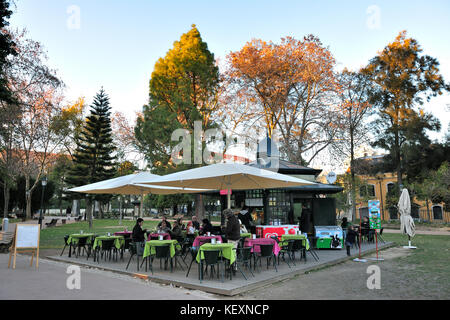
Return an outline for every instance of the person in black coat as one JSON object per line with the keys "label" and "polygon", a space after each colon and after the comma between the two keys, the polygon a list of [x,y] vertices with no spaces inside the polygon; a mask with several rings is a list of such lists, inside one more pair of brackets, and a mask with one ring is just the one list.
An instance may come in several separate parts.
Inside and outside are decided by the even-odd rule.
{"label": "person in black coat", "polygon": [[354,245],[357,238],[358,238],[358,234],[354,229],[352,225],[349,225],[346,236],[345,241],[346,248],[347,252],[347,255],[350,256],[350,247]]}
{"label": "person in black coat", "polygon": [[147,230],[148,229],[142,229],[143,221],[145,221],[141,218],[138,218],[136,224],[133,229],[132,235],[132,239],[136,244],[137,254],[142,254],[144,249],[145,243],[145,234]]}
{"label": "person in black coat", "polygon": [[212,233],[213,231],[213,227],[209,220],[205,218],[205,219],[202,220],[202,226],[201,226],[199,234],[202,235],[206,235],[208,231],[209,232]]}
{"label": "person in black coat", "polygon": [[240,224],[238,219],[230,209],[225,209],[224,214],[227,219],[227,223],[225,228],[224,233],[229,243],[230,242],[236,242],[236,246],[238,241],[240,240]]}
{"label": "person in black coat", "polygon": [[253,223],[253,219],[249,211],[249,208],[246,206],[245,205],[239,213],[237,218],[239,219],[246,228],[248,230],[250,230],[251,224],[252,221]]}

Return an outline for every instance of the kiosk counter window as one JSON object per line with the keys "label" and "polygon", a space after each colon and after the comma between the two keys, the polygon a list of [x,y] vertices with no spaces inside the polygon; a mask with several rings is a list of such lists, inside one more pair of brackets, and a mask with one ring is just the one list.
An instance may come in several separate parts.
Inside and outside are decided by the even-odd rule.
{"label": "kiosk counter window", "polygon": [[268,208],[269,212],[268,219],[268,225],[279,225],[288,223],[288,215],[290,208],[290,201],[289,194],[282,190],[270,190],[268,200]]}

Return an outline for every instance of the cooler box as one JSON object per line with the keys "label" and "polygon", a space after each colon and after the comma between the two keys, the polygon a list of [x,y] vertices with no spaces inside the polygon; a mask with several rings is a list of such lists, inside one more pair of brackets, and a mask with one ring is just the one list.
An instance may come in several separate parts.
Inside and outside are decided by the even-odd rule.
{"label": "cooler box", "polygon": [[315,226],[315,234],[317,238],[316,247],[319,249],[341,249],[343,246],[343,232],[341,226]]}
{"label": "cooler box", "polygon": [[257,237],[262,238],[271,238],[272,236],[276,236],[280,239],[282,235],[287,234],[296,234],[299,230],[299,226],[297,225],[259,225],[257,226],[256,227],[256,231]]}

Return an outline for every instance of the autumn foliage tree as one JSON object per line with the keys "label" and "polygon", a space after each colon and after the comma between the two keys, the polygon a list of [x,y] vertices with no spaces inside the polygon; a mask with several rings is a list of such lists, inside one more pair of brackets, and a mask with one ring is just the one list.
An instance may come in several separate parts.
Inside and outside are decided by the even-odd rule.
{"label": "autumn foliage tree", "polygon": [[397,174],[398,183],[399,187],[403,181],[403,169],[401,164],[402,152],[402,145],[408,141],[408,134],[416,127],[413,123],[421,123],[431,129],[437,129],[436,124],[430,123],[430,115],[416,108],[423,104],[424,100],[429,101],[431,97],[442,94],[446,90],[450,90],[450,86],[444,82],[443,78],[439,71],[439,62],[433,57],[421,54],[423,50],[415,39],[407,38],[406,31],[401,31],[393,42],[388,44],[377,56],[370,60],[368,66],[362,69],[363,73],[367,74],[376,85],[376,91],[373,102],[378,106],[379,114],[377,134],[376,146],[389,150],[394,168]]}
{"label": "autumn foliage tree", "polygon": [[[230,53],[227,59],[228,64],[227,77],[231,85],[236,89],[234,94],[240,96],[246,103],[255,105],[253,116],[261,118],[270,137],[275,130],[279,130],[282,145],[280,149],[284,152],[289,160],[307,164],[315,158],[317,154],[330,144],[334,135],[334,115],[332,105],[331,95],[336,89],[336,80],[333,70],[335,61],[330,51],[324,47],[318,38],[310,35],[300,41],[290,37],[282,38],[279,44],[256,39],[249,42],[239,51]],[[236,115],[242,113],[242,103],[236,107]]]}
{"label": "autumn foliage tree", "polygon": [[[190,30],[181,36],[180,40],[174,42],[173,46],[164,57],[159,59],[155,64],[151,77],[150,84],[149,104],[144,106],[142,115],[138,116],[135,131],[138,147],[145,155],[152,168],[152,172],[159,174],[165,174],[195,166],[195,161],[191,161],[190,164],[176,164],[171,157],[174,148],[179,142],[171,141],[172,132],[177,129],[183,129],[193,134],[195,121],[201,121],[203,130],[210,128],[214,125],[213,114],[218,109],[219,79],[219,71],[215,61],[214,54],[209,51],[207,43],[202,40],[200,33],[194,24]],[[201,136],[197,142],[195,138],[191,141],[202,146],[204,142]],[[195,207],[201,209],[201,196],[197,196],[198,205]],[[167,196],[175,199],[174,204],[181,199],[177,196]],[[200,216],[204,213],[200,211],[196,214]]]}

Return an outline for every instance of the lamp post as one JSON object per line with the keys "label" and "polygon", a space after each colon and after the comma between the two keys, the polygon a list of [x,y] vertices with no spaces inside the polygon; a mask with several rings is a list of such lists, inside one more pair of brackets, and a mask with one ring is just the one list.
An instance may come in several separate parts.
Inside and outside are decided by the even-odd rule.
{"label": "lamp post", "polygon": [[42,229],[43,211],[43,202],[44,198],[45,188],[47,184],[47,177],[44,176],[41,182],[42,184],[43,190],[42,188],[41,202],[40,209],[39,224],[41,229]]}

